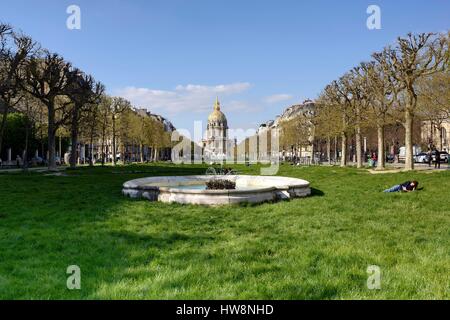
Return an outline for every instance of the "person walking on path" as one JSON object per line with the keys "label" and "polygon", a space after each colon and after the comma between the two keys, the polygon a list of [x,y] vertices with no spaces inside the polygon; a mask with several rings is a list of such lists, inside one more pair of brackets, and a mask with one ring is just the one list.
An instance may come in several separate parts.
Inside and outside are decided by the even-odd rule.
{"label": "person walking on path", "polygon": [[440,156],[440,152],[436,147],[435,152],[435,169],[440,169],[440,163],[441,161]]}
{"label": "person walking on path", "polygon": [[373,152],[372,156],[371,160],[372,158],[372,166],[374,169],[377,163],[377,156],[375,152]]}
{"label": "person walking on path", "polygon": [[428,166],[431,167],[432,161],[432,152],[431,147],[429,150],[428,148],[427,156]]}
{"label": "person walking on path", "polygon": [[18,155],[17,154],[16,161],[17,168],[20,168],[21,166],[21,157]]}

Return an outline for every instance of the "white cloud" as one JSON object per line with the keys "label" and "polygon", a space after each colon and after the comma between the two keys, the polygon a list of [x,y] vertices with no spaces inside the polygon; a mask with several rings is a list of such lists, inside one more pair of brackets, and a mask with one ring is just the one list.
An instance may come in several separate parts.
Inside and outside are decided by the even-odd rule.
{"label": "white cloud", "polygon": [[259,106],[256,106],[246,101],[234,100],[233,100],[226,103],[224,112],[233,112],[237,111],[254,112],[258,110],[259,110]]}
{"label": "white cloud", "polygon": [[271,104],[285,101],[289,100],[293,98],[293,96],[289,94],[276,94],[264,98],[264,102]]}
{"label": "white cloud", "polygon": [[[117,90],[114,94],[124,97],[137,107],[143,107],[153,112],[160,113],[166,115],[173,115],[185,112],[205,112],[210,110],[217,94],[220,99],[244,92],[250,88],[252,84],[245,82],[237,82],[239,83],[225,84],[212,86],[188,84],[187,86],[179,85],[173,90],[159,90],[147,88],[128,87]],[[238,104],[233,100],[235,109]]]}

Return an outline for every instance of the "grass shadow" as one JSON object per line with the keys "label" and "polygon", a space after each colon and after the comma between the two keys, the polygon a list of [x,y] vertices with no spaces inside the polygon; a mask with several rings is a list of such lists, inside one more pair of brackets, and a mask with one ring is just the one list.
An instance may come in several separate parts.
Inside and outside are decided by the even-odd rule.
{"label": "grass shadow", "polygon": [[321,197],[325,195],[325,193],[324,192],[320,190],[315,188],[311,188],[311,195],[309,196],[317,197]]}

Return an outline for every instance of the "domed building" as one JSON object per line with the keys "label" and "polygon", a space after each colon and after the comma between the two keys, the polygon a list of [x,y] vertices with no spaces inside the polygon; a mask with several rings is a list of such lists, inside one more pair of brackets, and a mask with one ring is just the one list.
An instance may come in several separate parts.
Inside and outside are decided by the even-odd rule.
{"label": "domed building", "polygon": [[228,127],[227,119],[225,115],[221,110],[220,105],[218,98],[216,98],[213,111],[208,118],[206,135],[203,141],[204,155],[208,158],[215,160],[219,160],[225,159],[227,151],[227,145],[228,139],[227,135]]}

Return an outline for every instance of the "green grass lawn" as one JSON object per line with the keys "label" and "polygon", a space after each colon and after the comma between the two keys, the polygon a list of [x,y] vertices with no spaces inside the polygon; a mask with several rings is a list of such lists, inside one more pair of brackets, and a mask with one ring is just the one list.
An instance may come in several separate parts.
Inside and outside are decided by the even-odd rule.
{"label": "green grass lawn", "polygon": [[[121,195],[121,183],[134,178],[155,175],[203,174],[206,166],[171,166],[159,164],[153,165],[95,168],[84,168],[67,172],[69,176],[48,176],[39,173],[19,174],[0,174],[0,298],[5,299],[347,299],[450,299],[450,172],[428,173],[420,172],[372,175],[363,170],[322,167],[295,167],[283,165],[278,174],[310,180],[314,196],[293,201],[247,206],[217,207],[187,206],[128,199]],[[423,190],[409,194],[382,194],[383,189],[410,179],[418,179]],[[81,269],[81,290],[67,290],[66,285],[66,267],[77,264]],[[368,265],[378,265],[381,269],[381,290],[367,290]],[[258,167],[238,167],[239,172],[257,174]]]}

